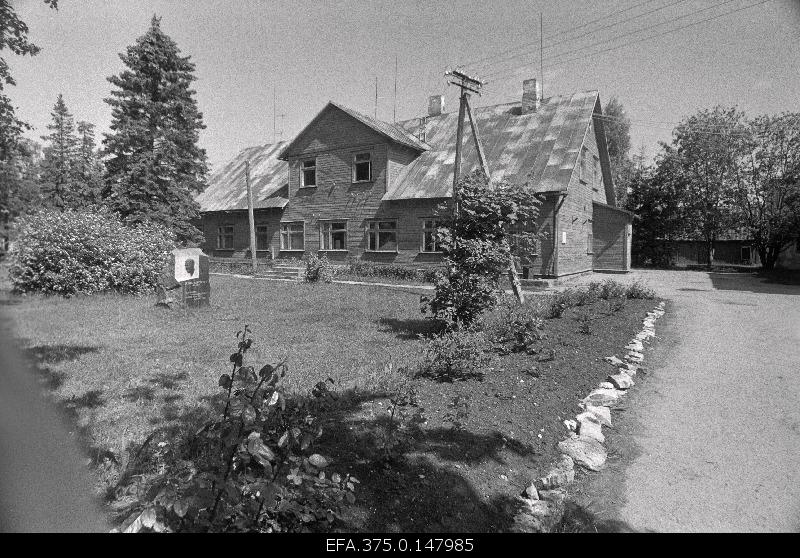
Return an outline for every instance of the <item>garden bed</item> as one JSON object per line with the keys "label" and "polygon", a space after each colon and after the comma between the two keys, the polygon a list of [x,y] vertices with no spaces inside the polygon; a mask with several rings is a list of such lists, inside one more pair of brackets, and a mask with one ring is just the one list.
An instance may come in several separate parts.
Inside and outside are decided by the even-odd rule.
{"label": "garden bed", "polygon": [[[139,504],[124,472],[147,439],[151,448],[194,432],[219,402],[218,376],[227,369],[236,330],[249,322],[255,343],[248,357],[256,367],[286,357],[290,366],[287,382],[292,392],[304,397],[317,382],[331,378],[336,402],[322,419],[325,429],[313,450],[327,456],[337,470],[360,478],[355,504],[348,507],[339,527],[362,531],[502,531],[510,524],[505,505],[558,457],[557,443],[566,433],[562,420],[578,412],[577,403],[611,371],[602,358],[619,352],[635,332],[652,301],[632,300],[613,310],[606,300],[564,311],[563,317],[546,320],[537,354],[512,353],[504,356],[481,376],[451,383],[409,376],[398,368],[416,366],[422,345],[419,336],[433,332],[434,326],[419,314],[419,290],[341,285],[313,285],[212,277],[212,306],[207,309],[170,311],[153,307],[154,299],[106,295],[70,298],[4,296],[3,308],[14,321],[13,333],[40,374],[42,384],[68,416],[80,435],[96,473],[98,487],[120,520]],[[391,420],[392,394],[411,396],[416,404],[397,407]]]}

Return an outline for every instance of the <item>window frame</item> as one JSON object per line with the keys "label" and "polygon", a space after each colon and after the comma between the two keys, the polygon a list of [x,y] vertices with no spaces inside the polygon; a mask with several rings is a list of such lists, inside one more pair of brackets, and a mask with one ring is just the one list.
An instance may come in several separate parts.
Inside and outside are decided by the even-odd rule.
{"label": "window frame", "polygon": [[[312,158],[300,160],[300,165],[299,188],[317,188],[317,167],[316,163],[317,157]],[[314,184],[306,184],[306,172],[313,169],[314,175]],[[312,164],[310,166],[306,166],[307,162]]]}
{"label": "window frame", "polygon": [[[422,229],[420,249],[419,252],[426,254],[440,254],[444,252],[440,248],[439,243],[435,237],[432,239],[434,250],[426,250],[426,234],[431,232],[435,235],[441,225],[442,218],[432,217],[424,217],[420,219],[422,223]],[[433,223],[432,228],[425,225],[429,222]]]}
{"label": "window frame", "polygon": [[[365,227],[366,239],[366,252],[377,253],[399,253],[398,219],[394,218],[386,219],[368,219]],[[394,249],[380,249],[380,235],[390,233],[394,235]],[[379,229],[380,223],[392,223],[394,226],[390,229]],[[375,249],[371,249],[371,237],[375,233]]]}
{"label": "window frame", "polygon": [[[372,151],[361,151],[353,154],[352,171],[352,183],[362,183],[373,182],[372,163]],[[357,165],[365,163],[368,165],[368,178],[359,180],[357,177]],[[358,161],[358,157],[366,155],[369,159],[366,161]]]}
{"label": "window frame", "polygon": [[592,255],[594,254],[593,245],[593,231],[589,231],[587,234],[587,255],[591,254]]}
{"label": "window frame", "polygon": [[[285,222],[281,222],[279,227],[280,237],[280,251],[287,252],[305,252],[305,221],[287,221]],[[291,236],[296,234],[299,232],[301,234],[302,242],[302,248],[291,248]],[[284,227],[287,227],[291,225],[302,225],[302,231],[295,231],[288,230],[284,231]],[[289,247],[285,247],[284,238],[285,232],[286,234],[287,243]]]}
{"label": "window frame", "polygon": [[[319,242],[319,251],[332,252],[345,252],[349,251],[348,244],[348,238],[349,234],[348,227],[348,221],[345,219],[327,219],[319,221],[319,233],[320,237]],[[332,233],[344,233],[344,248],[326,248],[326,240],[331,241],[329,245],[333,245]],[[340,224],[344,225],[344,229],[338,229],[334,230],[329,227],[334,224]],[[328,225],[327,236],[325,229]]]}
{"label": "window frame", "polygon": [[[216,250],[234,250],[235,228],[235,224],[231,223],[224,224],[219,224],[217,227]],[[221,246],[221,240],[226,238],[230,238],[230,247]],[[221,229],[228,229],[229,228],[231,233],[223,233]]]}

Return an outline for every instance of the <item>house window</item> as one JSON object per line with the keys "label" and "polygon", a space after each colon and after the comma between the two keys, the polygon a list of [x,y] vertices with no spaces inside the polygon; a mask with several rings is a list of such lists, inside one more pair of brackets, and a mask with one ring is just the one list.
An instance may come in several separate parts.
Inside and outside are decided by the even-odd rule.
{"label": "house window", "polygon": [[320,224],[321,240],[321,250],[347,250],[347,224],[345,220],[338,222],[323,222]]}
{"label": "house window", "polygon": [[264,251],[269,249],[269,242],[268,225],[256,225],[255,229],[256,235],[256,249]]}
{"label": "house window", "polygon": [[217,242],[217,249],[224,250],[229,249],[233,249],[234,229],[234,225],[223,225],[218,227]]}
{"label": "house window", "polygon": [[587,254],[593,254],[593,234],[594,233],[590,232],[587,235]]}
{"label": "house window", "polygon": [[301,187],[316,187],[316,159],[312,159],[301,162]]}
{"label": "house window", "polygon": [[371,251],[397,252],[397,225],[396,221],[370,221],[367,228],[368,238],[368,245],[367,249]]}
{"label": "house window", "polygon": [[293,250],[300,251],[304,250],[304,222],[295,222],[293,223],[281,223],[281,250]]}
{"label": "house window", "polygon": [[423,219],[422,234],[422,247],[421,252],[433,253],[442,251],[437,237],[437,230],[440,225],[440,221],[433,219]]}
{"label": "house window", "polygon": [[751,248],[748,246],[745,246],[741,247],[741,261],[744,263],[750,263],[751,255]]}
{"label": "house window", "polygon": [[353,169],[353,182],[367,182],[372,180],[371,169],[371,153],[359,153],[354,156]]}

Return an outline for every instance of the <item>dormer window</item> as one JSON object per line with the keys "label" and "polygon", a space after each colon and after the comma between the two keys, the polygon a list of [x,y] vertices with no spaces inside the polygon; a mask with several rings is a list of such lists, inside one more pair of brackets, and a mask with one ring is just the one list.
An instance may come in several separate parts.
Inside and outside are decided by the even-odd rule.
{"label": "dormer window", "polygon": [[359,153],[354,155],[353,170],[353,182],[368,182],[372,180],[371,165],[371,153]]}
{"label": "dormer window", "polygon": [[301,187],[316,187],[316,159],[308,160],[302,161],[301,166]]}

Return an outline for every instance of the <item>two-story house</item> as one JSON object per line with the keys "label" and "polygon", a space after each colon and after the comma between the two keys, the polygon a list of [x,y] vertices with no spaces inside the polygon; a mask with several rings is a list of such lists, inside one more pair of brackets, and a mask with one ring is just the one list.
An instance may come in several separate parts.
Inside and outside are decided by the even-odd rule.
{"label": "two-story house", "polygon": [[[438,220],[451,198],[458,112],[443,113],[441,97],[431,97],[427,116],[392,124],[375,119],[330,101],[292,141],[246,150],[211,177],[209,188],[197,198],[202,210],[206,252],[215,256],[244,256],[249,244],[243,162],[250,159],[259,255],[275,257],[299,257],[307,253],[326,253],[331,261],[352,258],[417,266],[440,263],[442,257],[434,235]],[[630,266],[631,213],[616,207],[598,93],[592,91],[541,99],[535,80],[525,80],[521,102],[475,108],[474,113],[493,181],[526,182],[543,200],[537,225],[543,236],[527,262],[526,275],[557,277],[593,270],[627,271]],[[462,151],[462,173],[478,169],[477,152],[466,133]]]}

